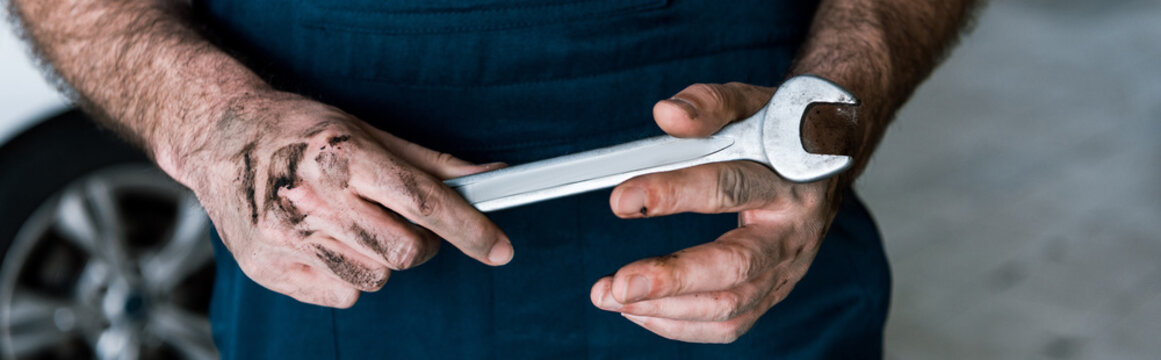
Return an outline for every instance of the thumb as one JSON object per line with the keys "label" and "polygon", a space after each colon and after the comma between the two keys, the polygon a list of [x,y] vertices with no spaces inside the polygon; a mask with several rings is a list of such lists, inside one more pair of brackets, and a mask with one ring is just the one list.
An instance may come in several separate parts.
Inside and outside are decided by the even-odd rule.
{"label": "thumb", "polygon": [[775,89],[735,82],[724,84],[697,84],[691,85],[669,99],[660,101],[654,106],[653,113],[656,123],[668,134],[678,137],[705,137],[713,134],[729,123],[743,119],[755,113],[765,105],[774,94]]}

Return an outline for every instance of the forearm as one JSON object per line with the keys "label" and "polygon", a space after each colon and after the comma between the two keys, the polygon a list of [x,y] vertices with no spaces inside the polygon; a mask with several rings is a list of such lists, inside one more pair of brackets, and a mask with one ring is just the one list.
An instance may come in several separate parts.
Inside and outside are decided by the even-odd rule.
{"label": "forearm", "polygon": [[188,4],[175,0],[11,0],[10,9],[22,24],[28,40],[32,42],[37,52],[74,91],[78,103],[103,123],[143,148],[170,174],[179,178],[188,171],[185,160],[189,154],[206,145],[216,118],[221,116],[232,100],[269,90],[264,82],[235,60],[205,40],[187,20]]}
{"label": "forearm", "polygon": [[955,42],[979,2],[975,0],[946,0],[934,1],[912,0],[822,0],[807,39],[789,75],[813,73],[836,82],[854,93],[863,102],[855,112],[833,114],[826,118],[856,118],[851,125],[820,122],[814,122],[804,131],[817,148],[852,155],[856,161],[853,168],[842,176],[839,186],[849,186],[866,165],[895,113],[905,102],[922,80],[926,78]]}

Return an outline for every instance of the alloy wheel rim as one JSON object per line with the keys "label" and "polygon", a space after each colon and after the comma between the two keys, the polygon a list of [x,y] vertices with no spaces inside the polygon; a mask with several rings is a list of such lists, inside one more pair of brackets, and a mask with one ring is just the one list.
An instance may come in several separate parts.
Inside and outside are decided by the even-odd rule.
{"label": "alloy wheel rim", "polygon": [[55,352],[57,357],[85,355],[103,359],[128,359],[179,356],[189,359],[217,359],[206,312],[209,284],[212,279],[212,249],[208,240],[209,221],[194,195],[153,168],[145,165],[126,165],[100,170],[73,182],[41,205],[23,225],[8,250],[0,270],[0,333],[6,358],[22,358]]}

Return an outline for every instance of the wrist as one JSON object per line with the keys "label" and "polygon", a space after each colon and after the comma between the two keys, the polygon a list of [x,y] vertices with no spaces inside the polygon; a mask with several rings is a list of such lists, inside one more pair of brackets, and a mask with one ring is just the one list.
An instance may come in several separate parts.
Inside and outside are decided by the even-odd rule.
{"label": "wrist", "polygon": [[262,131],[258,126],[263,122],[245,120],[272,107],[273,99],[282,96],[264,83],[259,82],[238,82],[195,89],[180,89],[181,94],[172,98],[179,99],[168,104],[173,109],[168,116],[162,116],[156,124],[147,143],[147,150],[162,170],[186,186],[195,189],[217,162],[229,161],[230,154],[238,153]]}

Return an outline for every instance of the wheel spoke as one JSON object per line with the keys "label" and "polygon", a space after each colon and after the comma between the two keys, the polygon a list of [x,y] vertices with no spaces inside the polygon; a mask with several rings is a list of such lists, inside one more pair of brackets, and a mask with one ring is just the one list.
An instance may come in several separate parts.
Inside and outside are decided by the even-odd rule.
{"label": "wheel spoke", "polygon": [[5,326],[9,332],[12,346],[12,353],[18,357],[27,356],[60,344],[71,337],[78,327],[84,313],[77,307],[64,300],[36,294],[28,290],[20,290],[14,292]]}
{"label": "wheel spoke", "polygon": [[63,193],[56,207],[54,225],[57,231],[69,241],[91,255],[100,255],[96,250],[100,232],[97,227],[93,214],[85,204],[85,197],[79,187],[71,187]]}
{"label": "wheel spoke", "polygon": [[208,240],[209,220],[194,196],[190,195],[183,198],[179,205],[175,227],[170,237],[158,252],[149,256],[142,261],[142,271],[146,281],[152,291],[167,292],[196,271],[212,261],[212,248]]}
{"label": "wheel spoke", "polygon": [[[124,359],[139,357],[143,347],[152,349],[160,343],[188,359],[217,359],[217,354],[207,317],[168,302],[187,292],[173,293],[188,279],[212,264],[213,252],[208,234],[209,220],[194,195],[157,173],[135,168],[94,173],[64,189],[55,202],[46,204],[35,222],[21,239],[22,249],[41,249],[38,244],[60,237],[69,248],[78,248],[84,264],[67,263],[80,266],[78,276],[69,278],[72,288],[67,295],[55,295],[16,285],[9,302],[3,303],[2,332],[9,336],[0,345],[0,352],[19,357],[27,357],[79,342],[89,344],[97,358]],[[157,219],[156,214],[138,218],[135,211],[176,205],[174,219]],[[16,270],[22,272],[39,261],[25,254]],[[155,219],[173,227],[159,229]],[[78,255],[76,251],[68,251],[69,256]],[[129,288],[114,288],[115,283]],[[148,308],[132,307],[141,303]],[[118,294],[125,298],[111,297]]]}
{"label": "wheel spoke", "polygon": [[93,216],[97,221],[102,241],[98,250],[114,270],[129,274],[132,268],[126,242],[124,225],[120,209],[116,203],[112,187],[102,177],[94,177],[85,184],[86,196],[92,206]]}
{"label": "wheel spoke", "polygon": [[126,326],[122,324],[113,324],[115,325],[103,331],[99,336],[94,350],[97,358],[103,360],[134,360],[140,358],[140,342],[135,333]]}
{"label": "wheel spoke", "polygon": [[187,311],[172,305],[167,304],[157,306],[152,309],[148,326],[149,332],[172,346],[183,354],[188,359],[198,360],[202,359],[211,360],[219,357],[213,343],[210,323],[207,318],[193,314]]}

